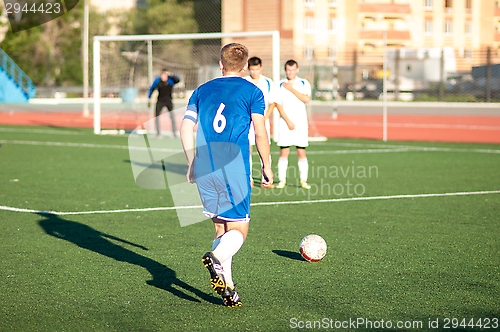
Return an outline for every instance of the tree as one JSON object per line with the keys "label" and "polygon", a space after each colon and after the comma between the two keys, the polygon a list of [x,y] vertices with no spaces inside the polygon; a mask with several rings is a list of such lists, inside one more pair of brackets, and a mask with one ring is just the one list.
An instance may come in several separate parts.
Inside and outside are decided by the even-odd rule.
{"label": "tree", "polygon": [[[52,86],[82,85],[82,41],[83,1],[65,14],[53,20],[26,30],[15,32],[8,30],[0,46],[32,80],[35,85]],[[90,30],[90,35],[102,34],[106,33],[110,26],[106,16],[92,9],[90,13],[92,24]]]}
{"label": "tree", "polygon": [[156,34],[189,33],[197,32],[198,30],[197,24],[194,17],[194,6],[192,2],[184,2],[180,3],[175,0],[148,0],[148,7],[144,8],[138,8],[134,10],[136,14],[136,18],[134,26],[134,34]]}
{"label": "tree", "polygon": [[[33,81],[35,85],[44,86],[59,86],[82,85],[82,29],[84,1],[80,1],[75,7],[76,0],[66,1],[67,7],[72,9],[63,15],[42,25],[14,33],[10,28],[4,39],[0,42],[0,46],[28,75]],[[190,33],[199,31],[195,17],[193,0],[147,0],[147,6],[138,8],[128,12],[117,11],[105,13],[100,13],[94,8],[90,8],[90,22],[89,33],[90,37],[97,35],[107,35],[111,28],[115,34],[151,34]],[[178,41],[170,43],[166,43],[154,51],[160,54],[167,54],[177,59],[185,59],[189,57],[189,48],[184,47],[179,48],[175,45],[180,43],[190,45],[189,41]],[[138,45],[130,43],[115,50],[119,57],[123,51],[135,51]]]}

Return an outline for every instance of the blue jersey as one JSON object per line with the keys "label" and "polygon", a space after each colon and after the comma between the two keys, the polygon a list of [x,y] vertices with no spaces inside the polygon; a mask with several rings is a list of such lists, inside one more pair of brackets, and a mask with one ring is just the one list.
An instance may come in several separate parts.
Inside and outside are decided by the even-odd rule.
{"label": "blue jersey", "polygon": [[188,103],[184,118],[189,119],[198,124],[196,143],[196,154],[194,162],[196,177],[218,170],[223,169],[227,172],[232,172],[250,174],[248,134],[250,127],[252,113],[264,115],[265,106],[263,93],[258,87],[242,78],[237,76],[226,76],[211,80],[195,89]]}

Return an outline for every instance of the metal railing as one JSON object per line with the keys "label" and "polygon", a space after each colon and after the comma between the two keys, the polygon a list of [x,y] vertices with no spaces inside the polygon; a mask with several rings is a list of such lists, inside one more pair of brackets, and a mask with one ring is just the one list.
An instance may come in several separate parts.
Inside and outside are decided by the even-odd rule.
{"label": "metal railing", "polygon": [[11,78],[23,91],[27,98],[33,98],[36,94],[36,88],[32,81],[28,76],[2,49],[0,49],[0,68],[4,70]]}

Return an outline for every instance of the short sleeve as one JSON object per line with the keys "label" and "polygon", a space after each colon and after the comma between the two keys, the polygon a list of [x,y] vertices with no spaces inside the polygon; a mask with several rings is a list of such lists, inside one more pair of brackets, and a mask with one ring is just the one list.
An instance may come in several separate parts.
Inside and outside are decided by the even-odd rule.
{"label": "short sleeve", "polygon": [[198,89],[195,89],[193,93],[189,99],[189,100],[183,119],[188,119],[196,123],[198,122],[198,102],[199,98]]}
{"label": "short sleeve", "polygon": [[277,103],[281,104],[282,103],[281,100],[279,90],[276,85],[272,80],[269,80],[270,85],[269,94],[269,102],[272,103]]}
{"label": "short sleeve", "polygon": [[275,94],[274,96],[275,102],[281,105],[283,105],[284,101],[284,95],[283,91],[284,89],[282,86],[282,85],[284,81],[282,80],[277,84],[275,86]]}
{"label": "short sleeve", "polygon": [[255,87],[252,100],[250,107],[251,107],[251,114],[259,114],[264,115],[265,107],[265,105],[264,96],[262,92],[259,88]]}
{"label": "short sleeve", "polygon": [[302,93],[306,95],[311,96],[312,92],[311,94],[311,86],[309,82],[310,81],[308,81],[304,79],[303,81],[304,83],[304,91]]}

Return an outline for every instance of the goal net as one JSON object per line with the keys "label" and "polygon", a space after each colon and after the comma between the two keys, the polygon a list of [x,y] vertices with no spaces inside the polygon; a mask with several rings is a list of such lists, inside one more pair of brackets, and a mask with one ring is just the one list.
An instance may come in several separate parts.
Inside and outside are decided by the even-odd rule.
{"label": "goal net", "polygon": [[[182,34],[164,35],[94,36],[93,58],[94,130],[96,134],[127,132],[142,127],[144,133],[156,133],[154,117],[155,119],[156,90],[151,97],[151,104],[148,108],[148,91],[155,78],[159,77],[161,70],[165,69],[179,77],[181,81],[173,88],[173,117],[178,131],[188,98],[197,86],[220,75],[219,64],[221,46],[231,42],[240,42],[249,48],[250,57],[257,56],[263,60],[263,75],[270,77],[277,83],[280,77],[279,31],[260,31],[258,32]],[[162,135],[172,135],[173,131],[170,114],[166,115],[165,110],[158,119]]]}

